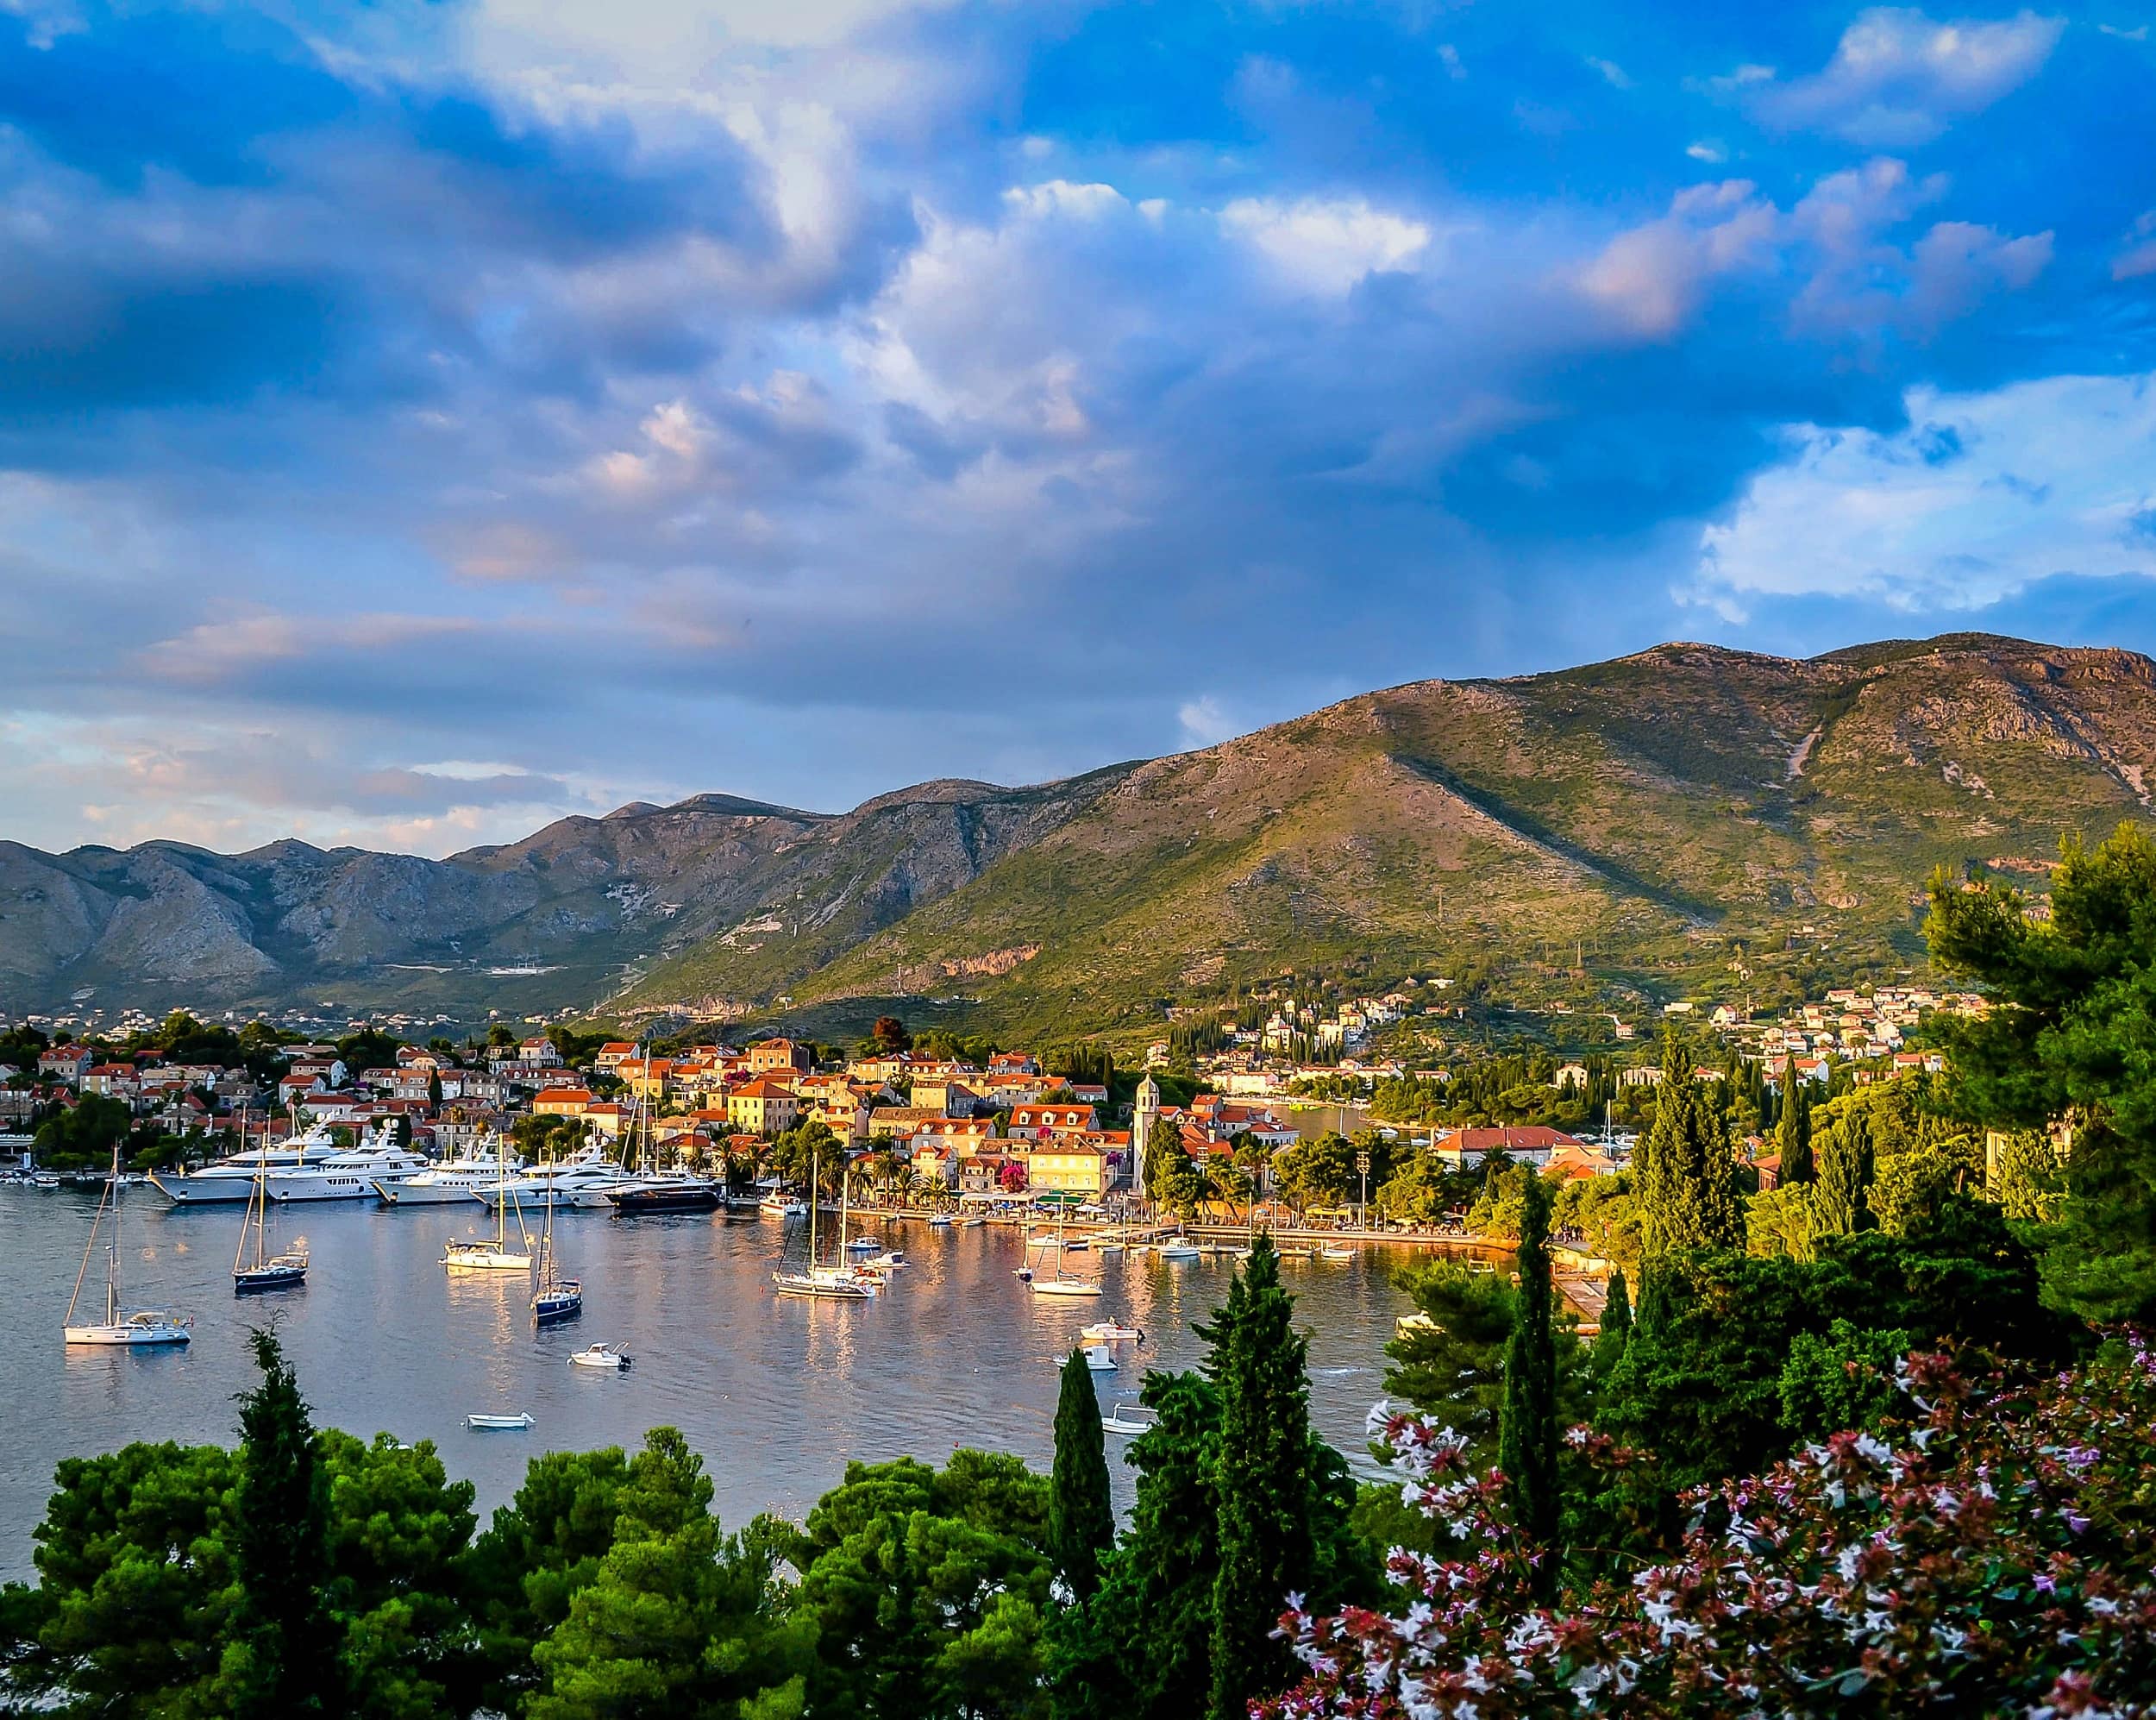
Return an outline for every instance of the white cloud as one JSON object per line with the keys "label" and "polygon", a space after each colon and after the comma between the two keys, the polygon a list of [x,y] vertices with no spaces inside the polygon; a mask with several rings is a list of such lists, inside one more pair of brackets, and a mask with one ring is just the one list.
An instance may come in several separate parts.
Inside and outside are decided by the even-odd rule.
{"label": "white cloud", "polygon": [[1687,148],[1686,154],[1690,158],[1709,165],[1720,165],[1727,160],[1728,153],[1726,146],[1718,140],[1704,139],[1694,142]]}
{"label": "white cloud", "polygon": [[1827,131],[1865,148],[1908,148],[1931,141],[1957,118],[1980,111],[2037,75],[2065,29],[2065,20],[2023,11],[2009,20],[1936,22],[1915,8],[1875,8],[1861,13],[1846,29],[1827,66],[1819,73],[1775,87],[1758,78],[1757,112],[1771,123],[1787,128]]}
{"label": "white cloud", "polygon": [[2119,281],[2137,279],[2156,273],[2156,209],[2145,212],[2136,219],[2128,237],[2126,247],[2113,261],[2110,271],[2113,280]]}
{"label": "white cloud", "polygon": [[1057,179],[1028,186],[1009,188],[1004,194],[1005,202],[1014,212],[1036,220],[1063,216],[1087,221],[1127,208],[1127,201],[1114,186],[1100,183],[1081,183]]}
{"label": "white cloud", "polygon": [[1754,595],[1856,597],[1916,610],[1983,606],[2052,574],[2156,574],[2156,543],[2138,523],[2147,518],[2156,486],[2147,458],[2156,431],[2156,378],[2058,376],[1965,395],[1912,389],[1904,399],[1908,428],[1891,434],[1805,424],[1789,426],[1789,456],[1752,480],[1732,518],[1704,530],[1690,599],[1727,608]]}
{"label": "white cloud", "polygon": [[1361,198],[1332,200],[1308,198],[1292,203],[1244,198],[1228,204],[1219,217],[1225,229],[1259,250],[1282,275],[1304,292],[1343,294],[1369,273],[1410,271],[1430,245],[1434,233],[1426,223],[1376,209]]}
{"label": "white cloud", "polygon": [[1731,180],[1688,188],[1675,197],[1668,216],[1626,230],[1610,241],[1575,277],[1577,288],[1635,334],[1649,339],[1667,339],[1689,319],[1708,281],[1759,260],[1774,242],[1779,221],[1774,205],[1758,198],[1750,181]]}
{"label": "white cloud", "polygon": [[1633,80],[1620,66],[1607,59],[1588,56],[1586,64],[1599,73],[1612,87],[1620,91],[1628,91],[1633,87]]}

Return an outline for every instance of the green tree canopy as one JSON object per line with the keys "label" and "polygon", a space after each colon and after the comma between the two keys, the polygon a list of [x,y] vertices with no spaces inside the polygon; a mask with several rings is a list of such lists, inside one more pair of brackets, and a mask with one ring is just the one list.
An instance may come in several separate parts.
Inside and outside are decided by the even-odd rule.
{"label": "green tree canopy", "polygon": [[1942,871],[1933,878],[1927,932],[1937,964],[1986,988],[1993,1006],[1980,1017],[1946,1024],[1955,1106],[1963,1116],[1989,1127],[2071,1130],[2065,1195],[2043,1260],[2047,1291],[2062,1304],[2101,1321],[2156,1319],[2156,847],[2147,832],[2124,824],[2094,849],[2069,836],[2052,881],[2049,919],[2033,920],[2021,893],[1988,878],[1970,890]]}

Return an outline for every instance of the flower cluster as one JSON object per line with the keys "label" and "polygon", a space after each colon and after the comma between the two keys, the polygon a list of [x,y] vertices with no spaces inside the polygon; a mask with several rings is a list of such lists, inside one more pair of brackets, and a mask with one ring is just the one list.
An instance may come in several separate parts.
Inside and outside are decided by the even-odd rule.
{"label": "flower cluster", "polygon": [[[1689,1519],[1675,1554],[1628,1576],[1583,1577],[1554,1605],[1536,1603],[1526,1555],[1507,1534],[1497,1478],[1472,1472],[1457,1436],[1380,1406],[1371,1427],[1407,1474],[1402,1494],[1465,1542],[1455,1560],[1395,1552],[1390,1572],[1411,1602],[1398,1616],[1360,1610],[1320,1619],[1296,1608],[1282,1623],[1310,1672],[1302,1685],[1263,1711],[1275,1720],[1495,1720],[1570,1712],[1634,1717],[2017,1714],[2034,1720],[2156,1715],[2156,1363],[2136,1339],[2123,1357],[2034,1383],[1999,1374],[1971,1382],[1948,1356],[1912,1355],[1898,1371],[1905,1412],[1888,1434],[1840,1433],[1758,1476],[1732,1479],[1684,1496]],[[1569,1439],[1591,1461],[1608,1443],[1578,1428]]]}

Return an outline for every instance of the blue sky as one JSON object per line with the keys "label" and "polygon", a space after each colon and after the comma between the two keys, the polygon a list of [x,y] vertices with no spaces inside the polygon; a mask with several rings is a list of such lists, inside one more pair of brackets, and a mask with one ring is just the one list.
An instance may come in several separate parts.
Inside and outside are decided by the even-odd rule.
{"label": "blue sky", "polygon": [[1728,5],[903,3],[903,0],[678,0],[179,8],[0,1],[0,834],[52,846],[167,836],[233,849],[287,834],[441,853],[629,800],[723,790],[827,809],[937,775],[1022,782],[1219,738],[1376,685],[1558,667],[1685,636],[1789,654],[1965,627],[2156,650],[2156,47],[2146,12]]}

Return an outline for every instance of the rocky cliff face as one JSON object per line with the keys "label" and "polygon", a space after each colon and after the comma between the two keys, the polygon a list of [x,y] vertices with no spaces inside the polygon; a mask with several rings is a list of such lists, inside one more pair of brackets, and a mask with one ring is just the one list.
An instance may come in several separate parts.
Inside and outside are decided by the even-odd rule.
{"label": "rocky cliff face", "polygon": [[781,996],[828,997],[956,986],[1036,1032],[1144,1019],[1157,996],[1363,953],[1402,965],[1583,967],[1620,995],[1673,995],[1735,971],[1765,985],[1777,968],[1921,964],[1911,897],[1934,865],[2009,862],[2038,881],[2062,831],[2096,834],[2145,813],[2156,759],[2156,668],[2144,656],[1971,636],[1877,644],[1802,662],[1677,643],[1583,669],[1489,682],[1426,681],[1372,694],[1220,746],[1031,788],[931,782],[831,817],[715,794],[557,822],[521,842],[434,861],[285,842],[229,857],[170,843],[51,855],[0,843],[0,1008],[49,1008],[86,989],[103,1001],[523,1009],[582,1002],[743,1012]]}

